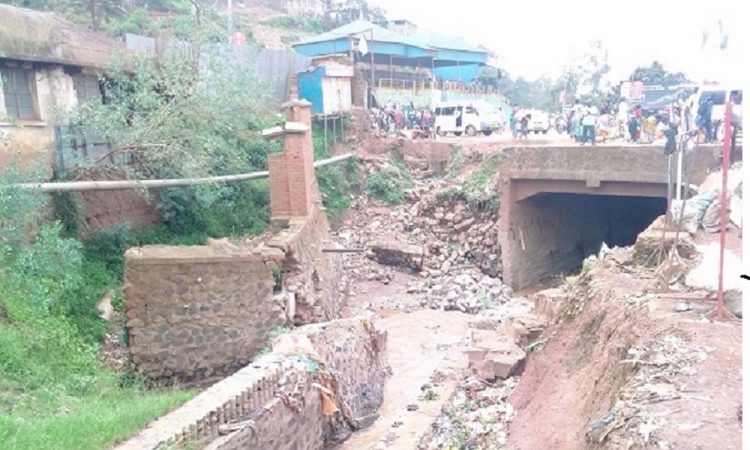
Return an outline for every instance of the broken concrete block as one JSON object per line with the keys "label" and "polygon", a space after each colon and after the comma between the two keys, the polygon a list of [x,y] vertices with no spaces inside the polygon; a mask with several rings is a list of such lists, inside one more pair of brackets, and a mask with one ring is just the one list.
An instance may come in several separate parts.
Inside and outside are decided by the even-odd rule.
{"label": "broken concrete block", "polygon": [[455,230],[459,232],[464,232],[462,231],[468,230],[475,221],[474,217],[469,217],[469,218],[461,222],[454,227]]}
{"label": "broken concrete block", "polygon": [[535,310],[550,319],[555,317],[560,307],[564,302],[566,298],[566,294],[565,291],[559,288],[551,288],[536,293],[533,298],[535,305]]}
{"label": "broken concrete block", "polygon": [[524,351],[504,334],[496,331],[482,330],[471,330],[471,339],[473,346],[466,351],[469,359],[469,368],[480,378],[491,381],[497,378],[505,379],[514,374],[519,370],[526,355]]}
{"label": "broken concrete block", "polygon": [[505,327],[507,335],[518,345],[522,347],[526,347],[532,343],[538,341],[546,327],[546,321],[540,316],[533,313],[526,313],[511,318],[506,323]]}
{"label": "broken concrete block", "polygon": [[473,347],[466,350],[465,353],[467,354],[470,367],[471,366],[483,362],[485,357],[487,353],[487,350]]}
{"label": "broken concrete block", "polygon": [[519,353],[495,355],[490,360],[493,365],[494,376],[501,379],[506,379],[514,374],[525,357],[525,352]]}
{"label": "broken concrete block", "polygon": [[373,245],[368,251],[367,255],[379,263],[385,265],[405,267],[418,269],[422,267],[423,255],[423,250],[420,246],[407,245],[394,242],[392,243]]}

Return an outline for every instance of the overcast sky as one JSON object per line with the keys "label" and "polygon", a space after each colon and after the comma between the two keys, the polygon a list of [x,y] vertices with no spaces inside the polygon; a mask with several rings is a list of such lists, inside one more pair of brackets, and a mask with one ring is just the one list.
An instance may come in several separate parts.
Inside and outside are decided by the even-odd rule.
{"label": "overcast sky", "polygon": [[[449,1],[425,0],[370,0],[371,4],[384,7],[390,19],[405,18],[424,28],[447,34],[462,35],[469,41],[492,49],[498,56],[498,63],[512,75],[533,78],[546,74],[555,79],[568,61],[581,52],[593,41],[600,39],[608,50],[613,78],[624,79],[636,66],[649,65],[654,59],[662,62],[668,70],[685,72],[696,81],[705,76],[724,82],[733,82],[743,62],[740,49],[745,49],[746,33],[739,28],[740,20],[748,20],[742,0],[715,0],[699,2],[656,0],[539,0],[535,1],[521,0],[471,0]],[[718,20],[729,35],[728,50],[722,52],[701,50],[702,30],[718,34]],[[709,42],[709,46],[719,47],[715,40]]]}

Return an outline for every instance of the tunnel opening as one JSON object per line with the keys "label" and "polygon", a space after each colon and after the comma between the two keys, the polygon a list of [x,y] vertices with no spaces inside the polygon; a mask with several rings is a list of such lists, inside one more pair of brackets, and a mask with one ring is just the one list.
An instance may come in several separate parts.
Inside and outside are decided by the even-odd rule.
{"label": "tunnel opening", "polygon": [[610,247],[618,246],[622,247],[634,245],[638,235],[643,231],[659,216],[665,213],[668,201],[664,198],[604,195],[570,194],[551,193],[541,195],[534,199],[529,199],[537,202],[538,207],[546,208],[553,202],[556,207],[581,212],[580,217],[572,219],[573,225],[579,227],[579,231],[571,235],[577,237],[575,244],[577,251],[576,259],[578,264],[573,270],[580,269],[583,260],[590,255],[598,254],[603,243]]}
{"label": "tunnel opening", "polygon": [[557,193],[541,193],[517,202],[511,208],[509,220],[509,232],[503,244],[503,256],[509,258],[509,265],[503,270],[510,269],[509,278],[513,287],[518,288],[532,285],[550,277],[571,274],[581,269],[585,257],[599,253],[603,243],[610,247],[634,245],[638,235],[666,210],[667,204],[666,198],[657,197]]}

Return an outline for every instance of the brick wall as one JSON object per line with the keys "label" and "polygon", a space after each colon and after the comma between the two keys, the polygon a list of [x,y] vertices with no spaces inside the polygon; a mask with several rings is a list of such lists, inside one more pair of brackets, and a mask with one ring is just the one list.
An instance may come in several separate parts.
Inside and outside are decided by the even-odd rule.
{"label": "brick wall", "polygon": [[164,217],[157,208],[158,191],[151,191],[151,197],[145,196],[142,192],[134,190],[100,191],[96,190],[76,193],[81,210],[83,221],[84,233],[109,228],[124,222],[136,227],[162,222]]}
{"label": "brick wall", "polygon": [[[178,409],[154,421],[133,438],[118,446],[117,450],[144,450],[187,447],[193,443],[197,447],[217,450],[256,449],[316,450],[326,448],[326,439],[332,437],[338,428],[324,414],[320,388],[314,383],[326,385],[322,374],[330,374],[339,386],[338,406],[340,410],[351,409],[353,417],[358,420],[373,416],[382,403],[386,370],[385,349],[387,334],[373,327],[366,319],[355,318],[301,327],[292,333],[302,338],[308,338],[313,348],[323,359],[324,363],[318,367],[312,368],[286,349],[275,347],[273,352],[210,387]],[[281,343],[288,336],[281,336],[276,343]]]}
{"label": "brick wall", "polygon": [[283,256],[278,250],[270,249],[259,251],[234,247],[229,244],[205,246],[147,246],[126,251],[125,293],[125,310],[131,360],[137,370],[152,379],[169,378],[173,377],[184,380],[198,380],[228,374],[248,363],[253,355],[266,344],[269,331],[286,323],[284,302],[273,293],[274,284],[272,269]]}
{"label": "brick wall", "polygon": [[[287,133],[284,137],[284,151],[279,154],[268,155],[269,172],[271,216],[276,220],[300,216],[306,216],[312,212],[314,204],[317,199],[316,193],[317,189],[313,163],[314,159],[311,129],[303,133]],[[311,111],[309,102],[295,100],[284,104],[282,108],[287,121],[296,122],[311,126]]]}

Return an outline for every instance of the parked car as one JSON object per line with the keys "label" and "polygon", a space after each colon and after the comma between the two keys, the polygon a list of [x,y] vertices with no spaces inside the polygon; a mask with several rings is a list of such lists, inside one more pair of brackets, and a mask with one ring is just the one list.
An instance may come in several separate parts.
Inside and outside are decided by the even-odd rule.
{"label": "parked car", "polygon": [[531,109],[529,110],[522,110],[516,115],[518,122],[524,115],[531,114],[531,119],[528,127],[528,131],[537,134],[541,132],[545,134],[551,129],[551,123],[549,114],[543,111]]}
{"label": "parked car", "polygon": [[504,129],[506,120],[500,109],[489,104],[479,103],[477,107],[480,117],[482,133],[488,136],[495,132],[502,132]]}
{"label": "parked car", "polygon": [[445,102],[439,104],[434,108],[435,122],[435,130],[438,135],[444,136],[448,133],[452,133],[460,137],[464,132],[468,136],[475,136],[479,131],[489,136],[494,130],[495,117],[483,107],[476,107],[472,103],[464,102]]}

